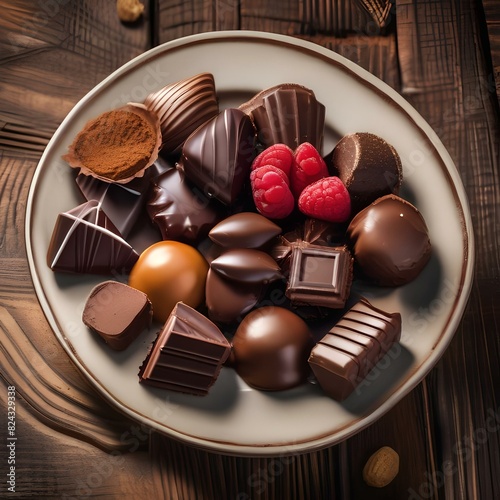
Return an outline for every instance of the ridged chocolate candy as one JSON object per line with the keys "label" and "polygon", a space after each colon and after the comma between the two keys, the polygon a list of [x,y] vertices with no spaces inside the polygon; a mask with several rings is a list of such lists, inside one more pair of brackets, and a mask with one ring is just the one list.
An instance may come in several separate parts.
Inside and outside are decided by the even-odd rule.
{"label": "ridged chocolate candy", "polygon": [[223,111],[219,115],[203,125],[190,135],[183,146],[180,165],[187,177],[209,196],[216,198],[224,204],[231,205],[236,201],[249,175],[250,169],[254,154],[255,129],[249,117],[238,109],[230,108]]}
{"label": "ridged chocolate candy", "polygon": [[394,344],[400,340],[401,332],[401,315],[397,313],[388,313],[375,307],[365,299],[360,299],[342,318],[316,345],[312,350],[309,359],[309,363],[321,387],[328,395],[337,400],[341,401],[348,397],[375,365],[390,349]]}
{"label": "ridged chocolate candy", "polygon": [[69,211],[58,215],[49,246],[47,256],[47,263],[52,270],[61,272],[103,274],[128,272],[138,259],[138,255],[132,247],[125,241],[116,228],[101,209],[101,204],[95,200],[91,200]]}
{"label": "ridged chocolate candy", "polygon": [[365,276],[379,285],[388,286],[396,286],[405,284],[415,279],[429,261],[431,253],[431,245],[425,220],[417,208],[407,201],[395,195],[387,195],[378,199],[355,216],[348,227],[347,232],[349,244],[352,249],[355,261]]}
{"label": "ridged chocolate candy", "polygon": [[159,333],[140,369],[139,374],[140,382],[152,386],[200,396],[206,395],[220,373],[223,364],[230,354],[231,346],[221,332],[210,320],[194,309],[179,301],[176,305],[162,329]]}
{"label": "ridged chocolate candy", "polygon": [[169,153],[180,149],[189,135],[201,125],[217,115],[219,110],[213,75],[209,73],[203,73],[171,84],[147,96],[144,103],[147,108],[157,114],[160,121],[162,136],[162,150]]}
{"label": "ridged chocolate candy", "polygon": [[309,142],[321,153],[323,141],[325,122],[325,106],[318,102],[313,91],[303,86],[296,84],[282,84],[262,91],[247,102],[241,105],[240,109],[249,115],[256,126],[259,142],[265,147],[280,143],[287,144],[293,151],[300,143]]}

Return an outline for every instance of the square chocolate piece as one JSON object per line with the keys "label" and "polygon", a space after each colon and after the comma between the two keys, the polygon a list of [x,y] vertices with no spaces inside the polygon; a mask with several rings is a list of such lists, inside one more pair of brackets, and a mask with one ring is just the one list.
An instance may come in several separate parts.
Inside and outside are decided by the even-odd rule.
{"label": "square chocolate piece", "polygon": [[332,247],[312,245],[296,245],[292,249],[289,280],[287,285],[286,294],[292,303],[321,306],[333,308],[343,308],[349,295],[352,281],[353,261],[347,247]]}

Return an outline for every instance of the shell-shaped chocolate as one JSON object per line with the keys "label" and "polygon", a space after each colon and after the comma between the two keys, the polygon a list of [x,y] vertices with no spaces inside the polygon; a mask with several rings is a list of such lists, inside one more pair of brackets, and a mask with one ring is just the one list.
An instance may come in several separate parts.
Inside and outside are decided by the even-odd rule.
{"label": "shell-shaped chocolate", "polygon": [[326,110],[324,105],[317,100],[313,91],[303,86],[296,84],[282,84],[262,91],[239,107],[250,116],[257,130],[259,142],[265,147],[280,143],[286,144],[294,151],[300,143],[308,142],[321,152],[323,143]]}
{"label": "shell-shaped chocolate", "polygon": [[233,108],[228,108],[193,132],[185,142],[182,151],[179,167],[184,170],[187,177],[209,196],[216,198],[226,205],[232,205],[237,199],[245,183],[248,179],[251,165],[254,155],[255,129],[249,117],[240,110]]}
{"label": "shell-shaped chocolate", "polygon": [[281,278],[282,276],[279,266],[273,258],[263,251],[252,249],[231,249],[221,255],[212,261],[211,268],[220,274],[230,279],[241,282],[254,283],[266,283]]}
{"label": "shell-shaped chocolate", "polygon": [[203,73],[171,84],[147,96],[144,103],[147,108],[157,114],[160,121],[163,142],[162,150],[166,152],[173,152],[179,149],[190,134],[200,126],[218,114],[219,110],[213,75],[209,73]]}
{"label": "shell-shaped chocolate", "polygon": [[47,255],[47,263],[52,270],[61,272],[76,273],[108,274],[126,272],[132,268],[139,256],[135,251],[122,237],[118,231],[101,209],[101,204],[95,200],[91,200],[67,212],[59,214],[54,228]]}
{"label": "shell-shaped chocolate", "polygon": [[212,228],[209,234],[210,239],[215,243],[226,248],[259,248],[281,233],[281,228],[270,220],[260,214],[251,212],[241,212],[230,216],[220,222]]}

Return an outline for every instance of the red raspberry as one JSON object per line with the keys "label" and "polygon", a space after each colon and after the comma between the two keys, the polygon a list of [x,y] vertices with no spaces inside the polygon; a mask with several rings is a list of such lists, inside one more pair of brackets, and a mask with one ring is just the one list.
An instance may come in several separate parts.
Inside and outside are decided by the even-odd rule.
{"label": "red raspberry", "polygon": [[299,198],[298,203],[299,210],[307,216],[331,222],[344,222],[348,219],[351,209],[350,196],[345,186],[338,177],[326,177],[315,182],[304,188]]}
{"label": "red raspberry", "polygon": [[281,219],[286,217],[293,211],[295,201],[289,187],[289,182],[287,177],[283,171],[271,165],[265,165],[252,171],[250,175],[253,197],[257,210],[263,215],[271,219]]}
{"label": "red raspberry", "polygon": [[290,147],[284,144],[276,144],[267,148],[256,157],[253,162],[251,168],[253,170],[266,165],[270,165],[280,169],[286,174],[287,178],[290,178],[291,171],[295,161],[294,154]]}
{"label": "red raspberry", "polygon": [[290,181],[291,179],[291,189],[296,199],[298,199],[303,189],[310,184],[329,175],[327,167],[325,162],[319,153],[313,145],[309,143],[302,143],[295,149],[295,165],[291,172]]}

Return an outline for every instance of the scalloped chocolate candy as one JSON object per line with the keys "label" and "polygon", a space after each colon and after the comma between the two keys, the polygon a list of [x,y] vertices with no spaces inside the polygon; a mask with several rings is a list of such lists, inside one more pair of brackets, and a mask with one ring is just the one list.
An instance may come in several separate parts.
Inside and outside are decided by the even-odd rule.
{"label": "scalloped chocolate candy", "polygon": [[262,251],[254,249],[232,249],[227,251],[212,261],[211,268],[225,277],[236,281],[250,283],[267,283],[274,280],[282,278],[280,267],[273,258],[266,253]]}
{"label": "scalloped chocolate candy", "polygon": [[241,212],[230,216],[223,220],[213,227],[209,233],[209,238],[215,243],[226,248],[257,248],[261,247],[267,243],[273,238],[281,233],[281,228],[277,225],[265,217],[259,214],[251,212]]}
{"label": "scalloped chocolate candy", "polygon": [[294,151],[300,143],[310,142],[318,151],[322,151],[325,122],[325,106],[317,100],[313,91],[303,86],[291,83],[279,85],[263,90],[238,108],[249,115],[254,123],[257,130],[259,141],[265,148],[278,143],[286,144]]}
{"label": "scalloped chocolate candy", "polygon": [[162,151],[170,153],[180,149],[187,138],[193,132],[200,126],[218,114],[219,110],[213,75],[209,73],[202,73],[194,76],[168,85],[158,91],[147,96],[144,102],[145,106],[159,117],[162,135]]}
{"label": "scalloped chocolate candy", "polygon": [[114,225],[104,213],[99,202],[91,200],[69,211],[59,214],[54,227],[47,254],[47,262],[50,268],[54,271],[73,273],[106,274],[128,272],[132,268],[139,257],[137,253],[123,238]]}
{"label": "scalloped chocolate candy", "polygon": [[218,115],[200,127],[188,137],[183,146],[179,166],[185,173],[187,178],[195,184],[207,195],[215,198],[227,205],[234,204],[249,176],[250,169],[254,154],[255,129],[249,117],[238,109],[230,108],[223,111]]}

